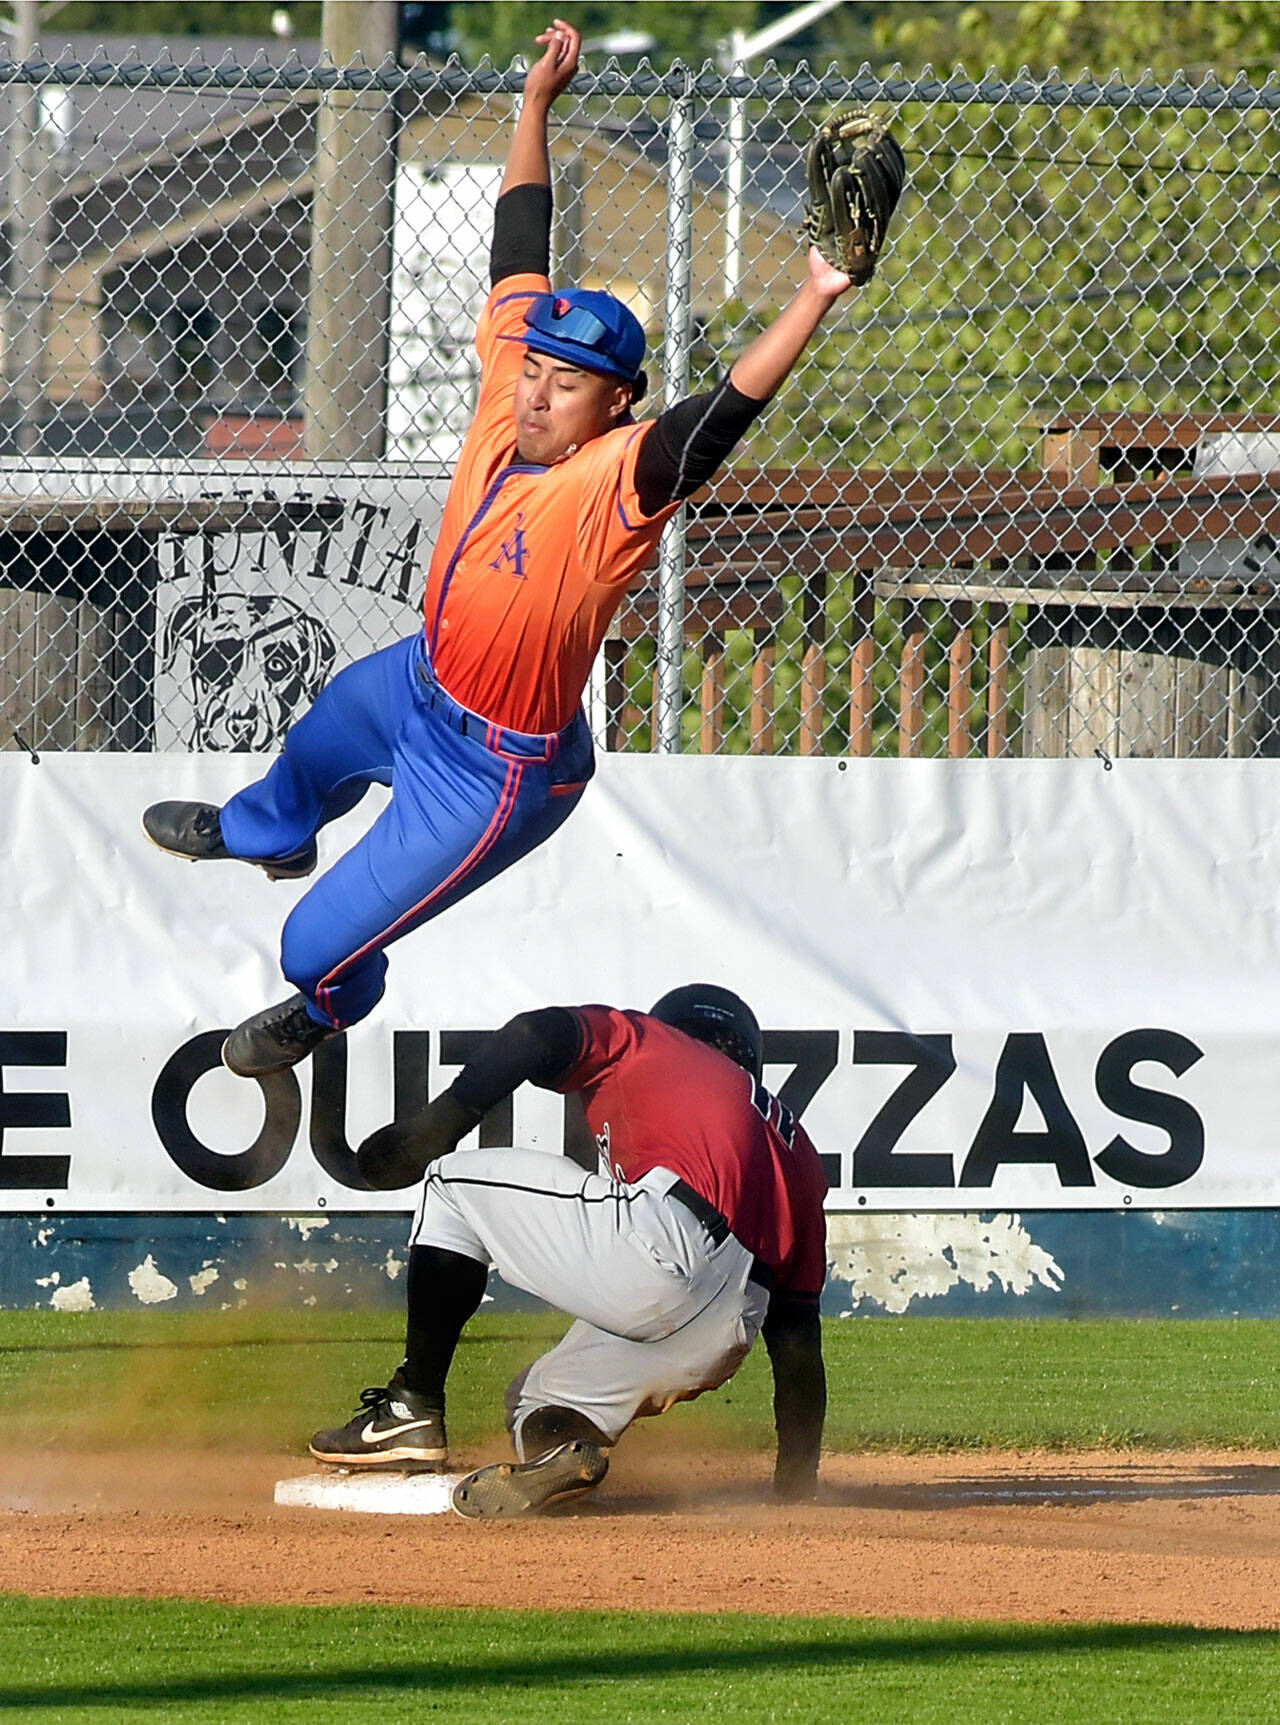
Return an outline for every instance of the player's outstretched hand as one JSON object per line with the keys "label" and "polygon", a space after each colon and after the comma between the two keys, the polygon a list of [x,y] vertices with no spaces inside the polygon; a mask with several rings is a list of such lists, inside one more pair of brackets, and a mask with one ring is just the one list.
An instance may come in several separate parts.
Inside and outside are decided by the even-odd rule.
{"label": "player's outstretched hand", "polygon": [[463,1137],[477,1125],[481,1115],[457,1101],[447,1090],[429,1104],[425,1110],[405,1121],[395,1121],[374,1132],[361,1143],[356,1152],[357,1170],[372,1190],[397,1190],[412,1184],[421,1178],[430,1162],[454,1150]]}
{"label": "player's outstretched hand", "polygon": [[581,33],[562,19],[555,19],[535,40],[544,50],[542,56],[530,69],[526,77],[524,92],[526,99],[540,99],[550,104],[567,88],[577,70],[581,48]]}
{"label": "player's outstretched hand", "polygon": [[810,245],[807,258],[810,283],[825,297],[833,301],[848,290],[853,284],[853,277],[827,260],[816,245]]}

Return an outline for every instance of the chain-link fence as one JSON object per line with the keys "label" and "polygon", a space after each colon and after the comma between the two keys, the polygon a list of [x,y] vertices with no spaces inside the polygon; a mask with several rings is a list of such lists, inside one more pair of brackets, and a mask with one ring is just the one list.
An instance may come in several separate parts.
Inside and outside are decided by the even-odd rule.
{"label": "chain-link fence", "polygon": [[[610,748],[917,755],[1268,755],[1280,752],[1280,481],[1277,86],[936,79],[617,71],[581,75],[553,114],[556,279],[612,288],[646,323],[660,402],[707,386],[798,283],[805,138],[832,107],[868,103],[893,120],[912,173],[879,274],[854,303],[842,302],[719,483],[680,512],[653,573],[620,610],[589,691],[596,736]],[[53,63],[0,64],[5,393],[0,411],[0,746],[33,748],[267,748],[335,666],[413,628],[435,520],[475,395],[472,327],[486,288],[490,220],[521,80],[517,72],[285,63],[111,62],[73,49]]]}

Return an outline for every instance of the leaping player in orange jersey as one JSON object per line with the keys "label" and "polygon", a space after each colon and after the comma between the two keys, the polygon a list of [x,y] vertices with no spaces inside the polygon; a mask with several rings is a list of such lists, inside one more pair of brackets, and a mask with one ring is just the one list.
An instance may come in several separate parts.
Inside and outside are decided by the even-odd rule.
{"label": "leaping player in orange jersey", "polygon": [[287,735],[283,752],[264,777],[220,807],[196,802],[156,803],[143,815],[145,832],[160,847],[185,858],[251,861],[275,878],[300,878],[315,869],[319,828],[354,807],[372,782],[391,786],[391,801],[364,837],[320,876],[287,918],[282,935],[281,969],[298,992],[236,1027],[223,1046],[224,1063],[241,1076],[259,1076],[295,1065],[326,1038],[367,1016],[383,993],[388,946],[497,875],[552,835],[574,809],[593,771],[592,742],[580,702],[593,660],[625,592],[653,561],[664,525],[679,503],[709,479],[781,384],[850,278],[809,249],[806,276],[790,302],[711,389],[640,423],[631,412],[644,393],[644,332],[628,308],[608,293],[552,289],[548,274],[552,209],[547,116],[578,68],[581,38],[574,27],[557,19],[536,39],[544,52],[530,70],[495,213],[489,295],[476,332],[482,371],[478,407],[454,474],[427,580],[423,631],[341,670]]}

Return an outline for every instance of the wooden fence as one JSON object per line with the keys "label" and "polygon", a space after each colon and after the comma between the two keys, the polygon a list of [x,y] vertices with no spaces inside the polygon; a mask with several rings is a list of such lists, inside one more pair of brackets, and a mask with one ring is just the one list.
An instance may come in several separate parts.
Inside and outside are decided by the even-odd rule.
{"label": "wooden fence", "polygon": [[[739,468],[691,509],[684,629],[699,679],[697,747],[718,753],[726,739],[726,644],[735,630],[750,637],[751,685],[746,731],[751,752],[831,753],[833,732],[850,755],[878,752],[1061,756],[1079,753],[1224,755],[1276,752],[1280,588],[1267,573],[1203,577],[1182,556],[1188,547],[1280,540],[1280,472],[1204,477],[1193,472],[1195,450],[1207,435],[1278,431],[1280,424],[1253,415],[1069,416],[1043,428],[1041,469],[865,474]],[[635,692],[633,651],[655,631],[656,594],[645,588],[621,615],[607,648],[610,742],[624,748],[647,719]],[[799,674],[790,727],[780,735],[776,692],[783,630]],[[829,599],[838,588],[846,614],[834,664]],[[886,686],[893,690],[897,722],[890,736],[883,713]],[[847,712],[832,712],[832,682],[847,693]]]}

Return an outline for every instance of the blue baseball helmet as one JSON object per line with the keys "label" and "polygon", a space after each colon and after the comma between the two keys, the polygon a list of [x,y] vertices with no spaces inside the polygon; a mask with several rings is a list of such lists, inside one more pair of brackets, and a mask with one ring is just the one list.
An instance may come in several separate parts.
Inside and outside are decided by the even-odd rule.
{"label": "blue baseball helmet", "polygon": [[615,377],[638,387],[637,393],[643,393],[645,338],[641,324],[620,300],[602,291],[575,289],[535,295],[526,312],[526,330],[518,339],[529,349],[555,357],[582,369]]}

